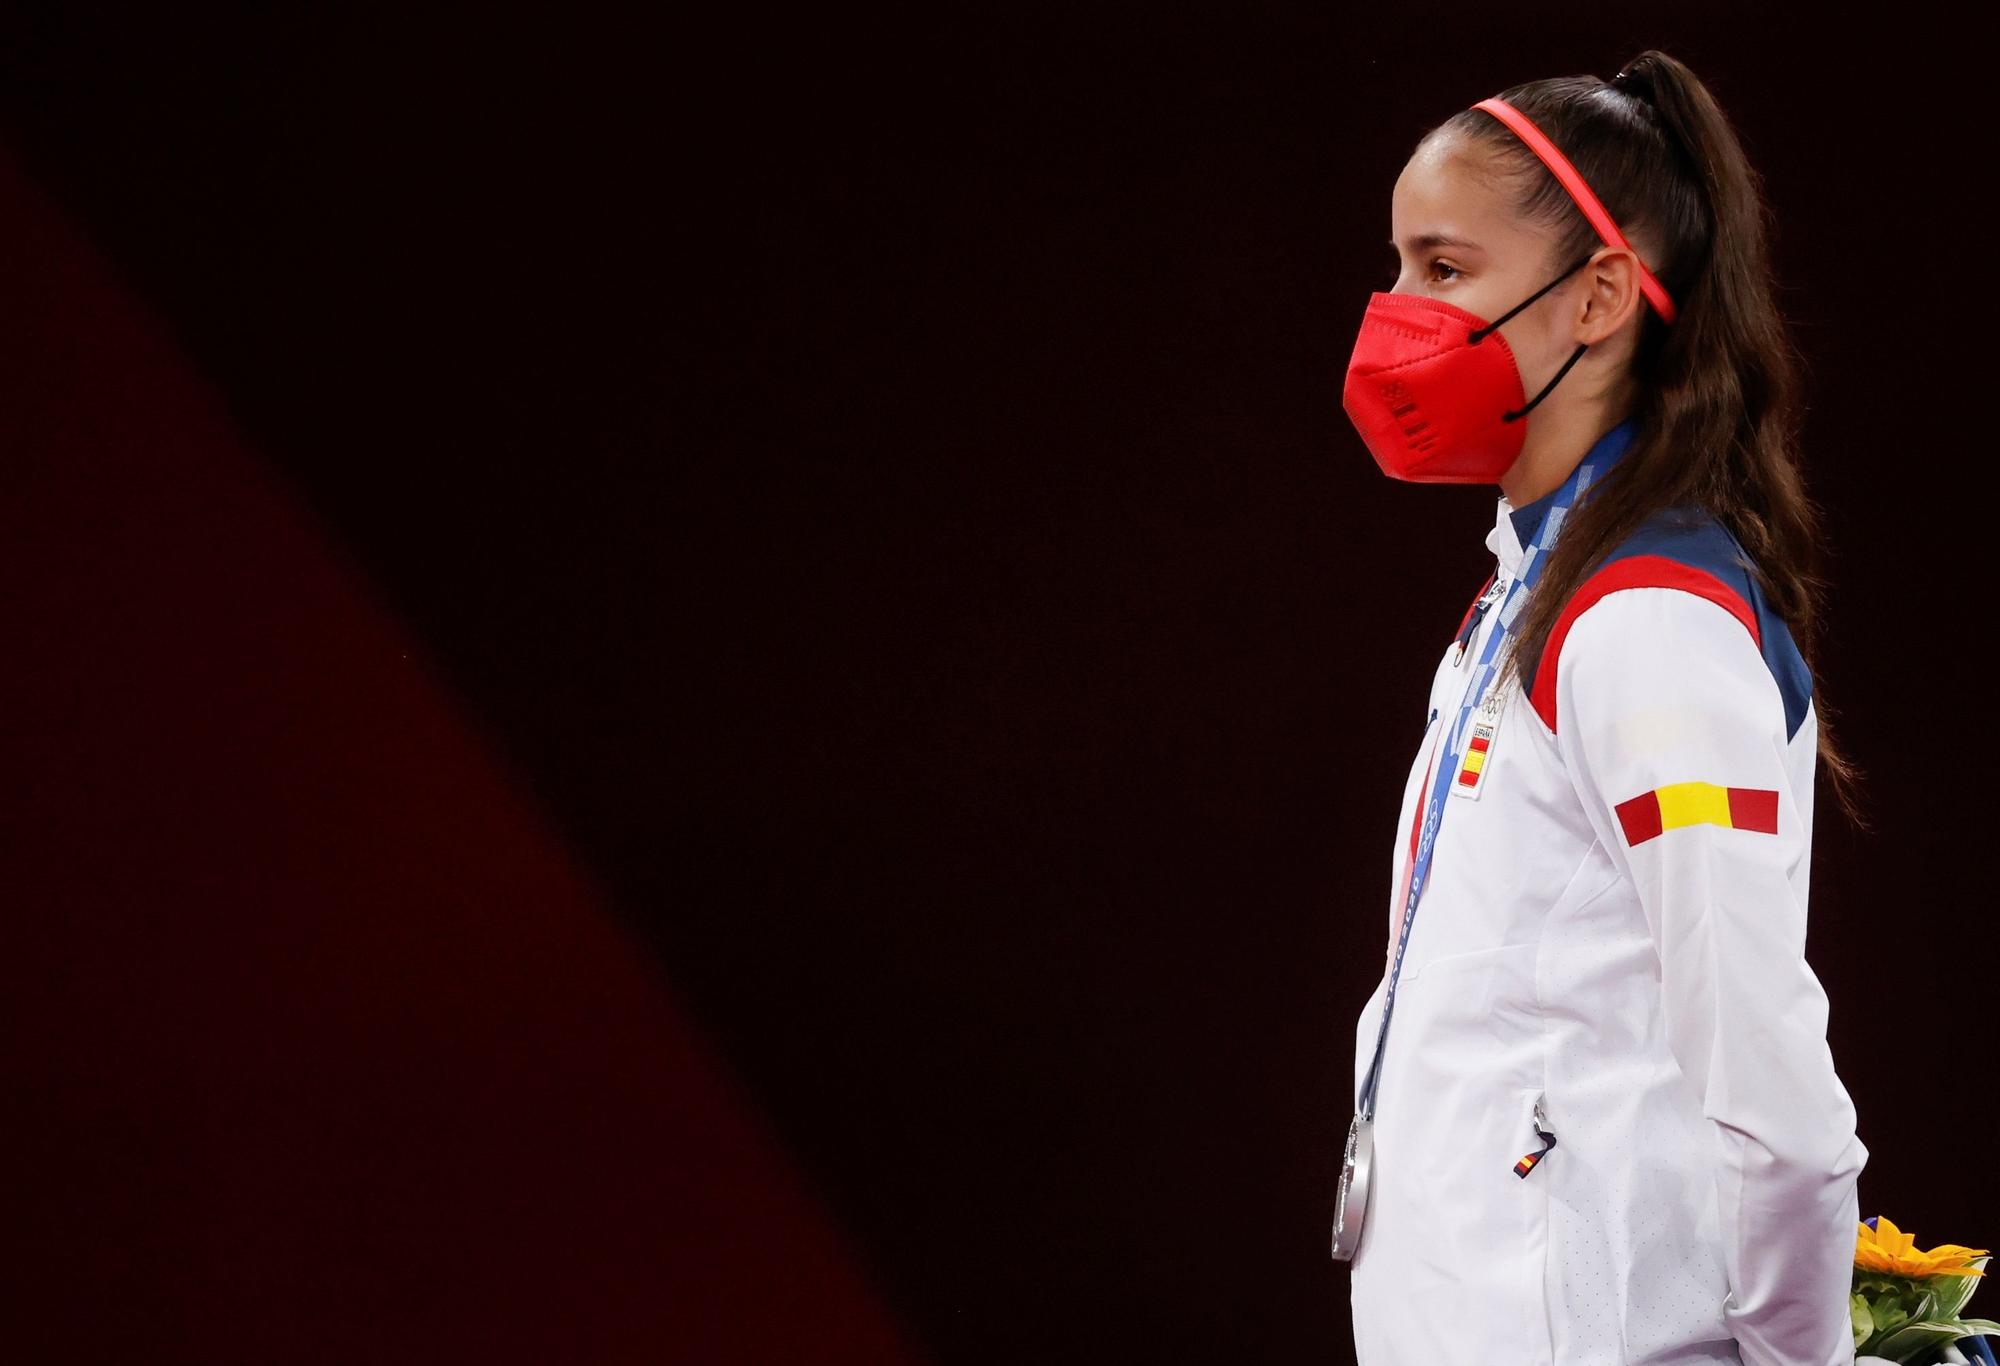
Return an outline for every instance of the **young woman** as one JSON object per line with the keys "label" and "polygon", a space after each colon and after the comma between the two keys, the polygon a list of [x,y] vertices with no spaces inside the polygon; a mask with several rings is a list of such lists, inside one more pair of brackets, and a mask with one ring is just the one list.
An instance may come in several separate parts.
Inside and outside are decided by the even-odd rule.
{"label": "young woman", "polygon": [[1833,744],[1811,671],[1820,533],[1794,450],[1800,405],[1796,358],[1774,300],[1759,182],[1713,96],[1681,62],[1648,50],[1610,82],[1578,76],[1523,83],[1453,116],[1424,136],[1393,188],[1394,291],[1371,297],[1346,377],[1345,408],[1385,474],[1418,482],[1498,484],[1490,575],[1439,661],[1397,831],[1385,972],[1356,1026],[1356,1107],[1336,1214],[1334,1256],[1350,1261],[1354,1332],[1361,1366],[1613,1366],[1643,1363],[1844,1366],[1854,1358],[1847,1306],[1865,1148],[1825,1038],[1830,1005],[1804,954],[1816,766],[1853,819],[1853,772]]}

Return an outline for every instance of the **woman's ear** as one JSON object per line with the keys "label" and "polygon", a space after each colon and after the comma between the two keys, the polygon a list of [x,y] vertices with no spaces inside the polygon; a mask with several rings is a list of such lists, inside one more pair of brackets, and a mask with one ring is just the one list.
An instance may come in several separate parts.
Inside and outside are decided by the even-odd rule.
{"label": "woman's ear", "polygon": [[1596,253],[1582,271],[1583,285],[1578,301],[1574,339],[1579,343],[1599,343],[1616,333],[1647,305],[1640,283],[1639,259],[1631,248],[1605,246]]}

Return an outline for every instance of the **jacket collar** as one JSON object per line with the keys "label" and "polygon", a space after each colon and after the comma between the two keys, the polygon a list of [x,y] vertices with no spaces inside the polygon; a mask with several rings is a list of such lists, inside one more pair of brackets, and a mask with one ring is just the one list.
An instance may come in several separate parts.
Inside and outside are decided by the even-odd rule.
{"label": "jacket collar", "polygon": [[1485,541],[1509,577],[1517,577],[1527,549],[1556,505],[1569,506],[1580,492],[1587,497],[1588,485],[1602,478],[1629,448],[1638,428],[1637,416],[1628,416],[1602,434],[1558,487],[1516,509],[1503,494],[1497,500],[1494,525]]}

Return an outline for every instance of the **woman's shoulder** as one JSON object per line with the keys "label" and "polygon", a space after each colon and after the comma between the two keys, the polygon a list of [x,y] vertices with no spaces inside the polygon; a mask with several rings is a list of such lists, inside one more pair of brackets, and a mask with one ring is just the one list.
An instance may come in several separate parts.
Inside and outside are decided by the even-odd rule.
{"label": "woman's shoulder", "polygon": [[[1708,618],[1718,609],[1734,617],[1777,686],[1785,707],[1787,736],[1795,734],[1807,714],[1812,692],[1811,673],[1784,619],[1769,604],[1749,556],[1730,530],[1708,510],[1692,505],[1682,505],[1658,510],[1603,557],[1560,610],[1539,658],[1522,671],[1523,688],[1551,731],[1558,728],[1555,685],[1560,662],[1577,623],[1617,594],[1650,591],[1660,607]],[[1598,615],[1601,622],[1614,615],[1630,623],[1624,630],[1655,633],[1669,628],[1669,616],[1623,611]],[[1659,640],[1605,640],[1600,632],[1585,632],[1577,639],[1626,653],[1662,644]]]}

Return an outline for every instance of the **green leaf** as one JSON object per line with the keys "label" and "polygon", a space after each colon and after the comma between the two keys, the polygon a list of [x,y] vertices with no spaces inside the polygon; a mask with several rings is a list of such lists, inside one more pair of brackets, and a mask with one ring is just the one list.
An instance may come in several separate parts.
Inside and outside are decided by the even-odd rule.
{"label": "green leaf", "polygon": [[1906,1304],[1913,1306],[1922,1292],[1922,1285],[1912,1278],[1888,1273],[1869,1272],[1857,1275],[1852,1288],[1874,1296],[1884,1292],[1895,1294]]}
{"label": "green leaf", "polygon": [[1903,1325],[1870,1349],[1873,1353],[1899,1361],[1911,1361],[1916,1355],[1966,1335],[1957,1323],[1941,1323],[1925,1320],[1915,1320]]}
{"label": "green leaf", "polygon": [[[1963,1292],[1957,1296],[1957,1303],[1950,1312],[1955,1314],[1962,1312],[1965,1305],[1985,1277],[1971,1276],[1952,1277],[1963,1284]],[[1983,1254],[1969,1259],[1966,1265],[1982,1269],[1990,1259],[1990,1255]]]}
{"label": "green leaf", "polygon": [[1935,1307],[1930,1317],[1942,1320],[1955,1317],[1972,1295],[1979,1277],[1941,1274],[1929,1279],[1936,1297]]}
{"label": "green leaf", "polygon": [[1877,1297],[1871,1305],[1871,1313],[1878,1332],[1885,1333],[1895,1329],[1912,1317],[1900,1294],[1895,1292],[1885,1292]]}

